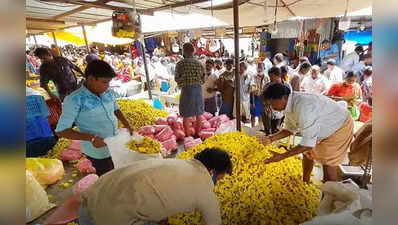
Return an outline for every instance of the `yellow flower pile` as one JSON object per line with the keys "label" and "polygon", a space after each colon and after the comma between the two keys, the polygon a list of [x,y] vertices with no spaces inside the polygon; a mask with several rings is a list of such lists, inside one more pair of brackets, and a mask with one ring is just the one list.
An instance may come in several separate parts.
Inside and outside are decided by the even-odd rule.
{"label": "yellow flower pile", "polygon": [[71,140],[69,139],[64,138],[60,138],[56,144],[46,155],[42,156],[44,158],[55,159],[59,159],[60,156],[63,150],[69,147],[71,143]]}
{"label": "yellow flower pile", "polygon": [[146,137],[144,137],[142,142],[141,143],[137,143],[137,141],[133,140],[132,140],[127,143],[127,147],[132,151],[135,151],[141,153],[149,154],[153,154],[160,153],[160,147],[161,147],[159,142],[153,139]]}
{"label": "yellow flower pile", "polygon": [[[168,113],[165,111],[153,108],[152,106],[146,103],[142,100],[135,100],[121,99],[117,101],[121,110],[125,116],[133,130],[137,130],[143,126],[152,125],[154,124],[157,118],[162,117],[167,117]],[[119,127],[123,127],[123,125],[119,122]]]}
{"label": "yellow flower pile", "polygon": [[[263,163],[265,159],[271,157],[269,150],[281,153],[285,152],[284,148],[279,149],[272,145],[264,146],[259,143],[254,137],[250,137],[241,132],[233,132],[229,133],[216,135],[208,139],[202,144],[196,146],[181,154],[178,158],[183,159],[193,158],[195,154],[209,147],[217,147],[230,153],[233,166],[233,172],[232,176],[226,175],[222,180],[218,181],[215,190],[219,203],[221,212],[223,225],[237,225],[248,224],[252,225],[263,224],[287,225],[299,224],[312,218],[315,214],[319,202],[320,190],[313,185],[307,185],[302,180],[302,172],[301,161],[296,157],[292,157],[277,163],[267,164]],[[170,218],[168,222],[172,225],[189,225],[202,224],[201,217],[199,212],[183,213]]]}

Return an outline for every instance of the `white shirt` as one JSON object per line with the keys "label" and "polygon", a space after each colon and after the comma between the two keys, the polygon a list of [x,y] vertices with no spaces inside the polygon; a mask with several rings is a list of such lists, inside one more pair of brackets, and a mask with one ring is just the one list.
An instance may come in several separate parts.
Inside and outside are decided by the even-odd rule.
{"label": "white shirt", "polygon": [[257,72],[257,67],[254,63],[253,65],[248,64],[248,66],[247,70],[251,72],[249,73],[256,74]]}
{"label": "white shirt", "polygon": [[337,66],[336,65],[333,69],[333,70],[328,69],[325,71],[325,75],[329,80],[331,83],[331,85],[337,83],[344,81],[343,80],[343,70],[341,69]]}
{"label": "white shirt", "polygon": [[342,61],[341,66],[344,71],[352,70],[352,67],[356,64],[358,63],[360,58],[358,54],[355,51],[345,56]]}
{"label": "white shirt", "polygon": [[208,88],[212,88],[212,89],[216,88],[216,82],[218,78],[214,72],[213,70],[210,75],[205,75],[205,81],[203,85],[202,84],[203,95],[205,99],[208,99],[213,97],[216,95],[216,91],[210,92],[207,91]]}
{"label": "white shirt", "polygon": [[268,74],[269,69],[273,67],[273,65],[271,61],[267,58],[265,58],[263,62],[264,64],[264,72],[267,76]]}
{"label": "white shirt", "polygon": [[329,84],[328,85],[329,82],[325,76],[321,74],[319,74],[316,79],[313,79],[312,76],[306,76],[301,83],[301,87],[300,88],[305,92],[313,94],[322,94],[328,90]]}
{"label": "white shirt", "polygon": [[241,77],[240,78],[240,98],[242,102],[249,102],[250,100],[250,86],[252,79],[254,75],[249,71],[246,70],[245,73],[247,73],[247,75],[246,79]]}
{"label": "white shirt", "polygon": [[220,75],[226,71],[226,70],[223,66],[222,68],[218,70],[216,68],[214,72],[214,73],[217,77],[218,79]]}
{"label": "white shirt", "polygon": [[289,97],[285,112],[285,128],[294,134],[299,131],[303,134],[303,138],[300,144],[301,146],[310,147],[316,147],[317,142],[330,136],[336,132],[342,126],[349,115],[348,110],[333,100],[325,96],[299,92],[293,92]]}

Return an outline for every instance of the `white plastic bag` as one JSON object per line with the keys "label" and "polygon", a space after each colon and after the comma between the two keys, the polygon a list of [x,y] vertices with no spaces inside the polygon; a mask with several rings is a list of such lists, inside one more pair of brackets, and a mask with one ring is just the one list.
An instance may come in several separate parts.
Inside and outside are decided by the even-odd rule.
{"label": "white plastic bag", "polygon": [[227,122],[221,124],[217,129],[215,133],[216,134],[221,134],[229,132],[232,132],[237,130],[236,125],[236,119],[232,120],[231,120]]}
{"label": "white plastic bag", "polygon": [[104,141],[107,145],[112,157],[113,163],[114,161],[115,168],[119,168],[130,165],[135,162],[134,161],[147,159],[154,158],[161,158],[161,154],[143,154],[136,152],[131,151],[127,146],[127,143],[132,139],[136,140],[139,144],[143,140],[143,136],[139,135],[138,133],[134,133],[132,137],[126,129],[121,129],[116,136],[106,138]]}
{"label": "white plastic bag", "polygon": [[370,225],[372,221],[372,203],[371,192],[367,190],[361,189],[353,182],[327,182],[320,187],[324,196],[318,207],[318,216],[309,221],[300,225]]}

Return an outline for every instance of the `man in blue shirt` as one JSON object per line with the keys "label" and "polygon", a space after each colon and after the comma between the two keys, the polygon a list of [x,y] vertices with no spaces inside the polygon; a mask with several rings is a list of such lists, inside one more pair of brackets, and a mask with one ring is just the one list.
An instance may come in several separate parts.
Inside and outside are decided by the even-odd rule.
{"label": "man in blue shirt", "polygon": [[[118,127],[118,118],[132,134],[132,130],[128,122],[125,118],[118,105],[112,91],[108,90],[110,81],[116,76],[114,71],[110,65],[101,60],[95,60],[89,63],[85,71],[86,79],[86,83],[65,98],[63,105],[63,111],[60,119],[57,125],[56,132],[57,136],[75,140],[81,140],[82,151],[92,163],[96,170],[98,175],[100,176],[114,168],[113,162],[109,151],[103,139],[105,138],[116,135]],[[79,131],[72,130],[72,127],[75,123]]]}
{"label": "man in blue shirt", "polygon": [[322,49],[320,53],[321,63],[322,66],[326,65],[327,61],[330,59],[335,59],[337,63],[337,65],[340,65],[340,61],[339,46],[338,48],[337,44],[331,44],[329,40],[324,40],[322,43]]}

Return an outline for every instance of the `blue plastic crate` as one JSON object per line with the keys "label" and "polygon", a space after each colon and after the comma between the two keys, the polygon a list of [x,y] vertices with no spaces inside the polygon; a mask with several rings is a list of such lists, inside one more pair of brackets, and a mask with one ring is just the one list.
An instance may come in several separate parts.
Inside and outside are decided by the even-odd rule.
{"label": "blue plastic crate", "polygon": [[26,119],[26,131],[25,129],[26,137],[26,141],[29,141],[38,138],[42,138],[46,137],[53,136],[53,134],[49,124],[46,117],[40,116],[35,118],[30,119]]}
{"label": "blue plastic crate", "polygon": [[43,97],[38,95],[35,95],[31,96],[27,96],[26,99],[26,119],[32,119],[40,116],[45,117],[47,117],[49,114],[48,109]]}

